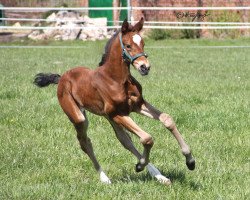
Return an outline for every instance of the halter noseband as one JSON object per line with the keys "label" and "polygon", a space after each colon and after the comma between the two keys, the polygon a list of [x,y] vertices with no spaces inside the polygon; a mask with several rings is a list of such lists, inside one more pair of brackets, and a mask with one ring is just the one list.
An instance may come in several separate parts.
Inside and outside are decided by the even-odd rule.
{"label": "halter noseband", "polygon": [[143,53],[139,53],[134,56],[131,56],[125,48],[123,43],[122,40],[122,35],[121,33],[119,37],[122,50],[122,55],[123,59],[129,62],[129,63],[133,64],[134,61],[138,58],[142,56],[145,56],[146,58],[148,57],[146,53],[142,52]]}

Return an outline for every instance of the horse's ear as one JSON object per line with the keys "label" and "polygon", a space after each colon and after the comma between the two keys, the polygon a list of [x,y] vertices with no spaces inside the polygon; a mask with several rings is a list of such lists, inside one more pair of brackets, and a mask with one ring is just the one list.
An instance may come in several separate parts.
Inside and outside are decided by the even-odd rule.
{"label": "horse's ear", "polygon": [[132,31],[140,32],[142,30],[144,22],[144,18],[142,17],[139,22],[138,22],[133,26]]}
{"label": "horse's ear", "polygon": [[129,24],[126,18],[123,22],[121,30],[123,34],[124,34],[129,31]]}

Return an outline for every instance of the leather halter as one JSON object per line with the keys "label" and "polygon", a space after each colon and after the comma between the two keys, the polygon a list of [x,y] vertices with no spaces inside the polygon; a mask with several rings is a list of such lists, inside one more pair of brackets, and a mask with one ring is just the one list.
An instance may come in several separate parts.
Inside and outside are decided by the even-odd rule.
{"label": "leather halter", "polygon": [[148,55],[147,54],[143,52],[141,53],[136,54],[135,56],[131,56],[128,52],[124,46],[123,42],[122,41],[122,35],[121,33],[119,37],[122,50],[122,56],[124,60],[129,62],[129,63],[133,64],[134,61],[138,58],[142,56],[146,57],[147,59]]}

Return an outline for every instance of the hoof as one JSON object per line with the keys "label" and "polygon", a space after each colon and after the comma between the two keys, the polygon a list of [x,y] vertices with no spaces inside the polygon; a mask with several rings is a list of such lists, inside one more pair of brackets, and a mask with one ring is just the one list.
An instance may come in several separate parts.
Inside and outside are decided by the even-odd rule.
{"label": "hoof", "polygon": [[155,177],[160,183],[164,185],[169,186],[171,185],[171,180],[160,174],[158,175],[155,176]]}
{"label": "hoof", "polygon": [[142,165],[139,163],[137,163],[135,167],[135,170],[137,173],[140,172],[144,170],[144,166],[143,168]]}
{"label": "hoof", "polygon": [[102,170],[100,174],[100,179],[102,183],[107,184],[111,184],[111,181],[110,180]]}
{"label": "hoof", "polygon": [[189,159],[191,160],[186,161],[186,164],[189,170],[194,170],[195,168],[195,162],[194,158]]}

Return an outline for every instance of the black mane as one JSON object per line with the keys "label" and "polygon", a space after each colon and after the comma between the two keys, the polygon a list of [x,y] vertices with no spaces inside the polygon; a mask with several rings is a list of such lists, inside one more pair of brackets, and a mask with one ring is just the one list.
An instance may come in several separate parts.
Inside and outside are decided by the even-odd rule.
{"label": "black mane", "polygon": [[99,64],[99,66],[101,66],[105,63],[110,51],[110,48],[115,38],[116,38],[120,31],[117,31],[109,40],[105,46],[105,51],[103,55],[102,54],[102,58]]}

